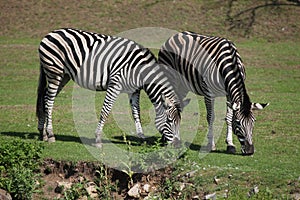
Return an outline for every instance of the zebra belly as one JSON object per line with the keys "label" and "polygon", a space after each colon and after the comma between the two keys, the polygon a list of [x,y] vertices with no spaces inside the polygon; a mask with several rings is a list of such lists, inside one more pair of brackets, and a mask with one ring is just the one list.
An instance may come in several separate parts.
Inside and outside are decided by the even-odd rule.
{"label": "zebra belly", "polygon": [[[93,67],[82,66],[77,72],[77,76],[76,76],[74,81],[81,87],[91,90],[96,91],[105,91],[107,88],[108,79],[110,79],[106,76],[103,75],[105,74],[100,72],[100,67],[93,68]],[[98,71],[94,69],[99,69]]]}
{"label": "zebra belly", "polygon": [[218,74],[218,70],[206,70],[204,71],[200,71],[201,73],[196,76],[198,81],[193,83],[192,86],[192,92],[202,96],[213,97],[213,98],[216,97],[226,96],[227,94],[224,83],[223,79],[219,73]]}

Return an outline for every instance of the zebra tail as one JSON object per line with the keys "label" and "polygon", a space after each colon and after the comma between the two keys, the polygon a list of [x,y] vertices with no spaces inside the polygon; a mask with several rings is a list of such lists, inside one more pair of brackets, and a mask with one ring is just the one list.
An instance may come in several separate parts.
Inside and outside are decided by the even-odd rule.
{"label": "zebra tail", "polygon": [[45,104],[46,86],[47,84],[46,79],[46,75],[43,69],[42,68],[42,64],[40,67],[40,73],[38,86],[37,93],[36,113],[36,116],[39,118],[44,116],[45,108]]}

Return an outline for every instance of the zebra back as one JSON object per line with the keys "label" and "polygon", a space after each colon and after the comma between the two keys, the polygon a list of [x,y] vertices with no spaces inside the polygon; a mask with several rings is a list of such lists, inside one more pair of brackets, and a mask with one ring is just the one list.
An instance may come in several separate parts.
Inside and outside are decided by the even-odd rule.
{"label": "zebra back", "polygon": [[245,69],[241,58],[234,44],[230,41],[224,38],[200,35],[195,33],[186,31],[175,35],[168,39],[160,49],[158,61],[161,63],[173,68],[183,75],[187,80],[187,90],[193,91],[195,93],[201,95],[213,97],[219,96],[223,96],[230,93],[231,82],[229,81],[232,77],[227,76],[229,71],[235,72],[231,75],[244,82],[245,78]]}

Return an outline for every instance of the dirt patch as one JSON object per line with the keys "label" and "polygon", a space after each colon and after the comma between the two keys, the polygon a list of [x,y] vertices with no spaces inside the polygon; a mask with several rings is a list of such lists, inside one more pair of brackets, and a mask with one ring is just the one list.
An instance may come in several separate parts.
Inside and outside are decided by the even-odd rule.
{"label": "dirt patch", "polygon": [[[47,159],[42,163],[41,170],[41,175],[39,183],[39,193],[35,193],[33,199],[48,199],[61,198],[65,197],[67,185],[73,185],[73,187],[77,184],[77,187],[73,190],[80,189],[78,185],[82,185],[82,189],[85,190],[92,182],[97,191],[96,199],[101,199],[102,195],[108,195],[109,199],[137,199],[128,195],[128,190],[138,183],[140,189],[139,194],[139,198],[142,199],[150,195],[154,195],[162,189],[161,186],[172,174],[173,169],[170,166],[163,169],[147,173],[137,173],[132,176],[132,180],[126,173],[110,168],[108,168],[95,162],[78,162],[76,163],[64,161],[55,161],[51,159]],[[62,190],[57,187],[63,183],[66,189]],[[79,199],[84,199],[86,195],[85,196],[83,191]],[[105,188],[110,190],[105,194],[104,193]]]}

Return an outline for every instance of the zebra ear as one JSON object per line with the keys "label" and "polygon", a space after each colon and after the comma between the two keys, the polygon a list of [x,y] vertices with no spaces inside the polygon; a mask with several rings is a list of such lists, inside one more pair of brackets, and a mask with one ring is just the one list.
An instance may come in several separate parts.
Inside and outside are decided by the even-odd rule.
{"label": "zebra ear", "polygon": [[173,104],[170,99],[163,94],[161,96],[161,100],[163,105],[165,109],[167,109],[173,105]]}
{"label": "zebra ear", "polygon": [[261,110],[265,108],[265,107],[269,105],[269,103],[264,104],[258,103],[252,103],[251,106],[251,110]]}
{"label": "zebra ear", "polygon": [[240,108],[240,102],[236,103],[233,103],[232,108],[234,111],[241,109]]}

